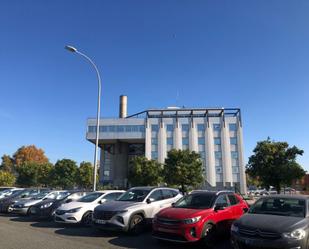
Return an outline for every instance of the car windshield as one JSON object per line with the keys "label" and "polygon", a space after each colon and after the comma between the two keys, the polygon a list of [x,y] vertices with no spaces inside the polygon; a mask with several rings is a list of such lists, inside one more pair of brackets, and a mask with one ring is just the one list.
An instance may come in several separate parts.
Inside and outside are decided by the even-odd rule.
{"label": "car windshield", "polygon": [[215,194],[197,193],[195,194],[191,194],[183,197],[175,203],[173,207],[178,208],[197,209],[207,209],[212,207],[215,198]]}
{"label": "car windshield", "polygon": [[32,198],[33,199],[40,199],[44,198],[47,194],[48,193],[36,193],[38,194],[30,195]]}
{"label": "car windshield", "polygon": [[150,192],[150,189],[132,189],[127,191],[123,194],[117,199],[115,200],[120,201],[127,201],[138,202],[142,202],[145,198]]}
{"label": "car windshield", "polygon": [[90,194],[89,194],[79,199],[78,202],[89,202],[89,203],[94,201],[104,194],[105,193],[92,193]]}
{"label": "car windshield", "polygon": [[72,193],[69,192],[61,192],[57,194],[55,199],[57,200],[61,200],[67,197]]}
{"label": "car windshield", "polygon": [[290,198],[263,198],[259,200],[250,208],[249,213],[256,214],[264,214],[273,215],[286,216],[301,217],[305,217],[306,213],[306,203],[304,199]]}

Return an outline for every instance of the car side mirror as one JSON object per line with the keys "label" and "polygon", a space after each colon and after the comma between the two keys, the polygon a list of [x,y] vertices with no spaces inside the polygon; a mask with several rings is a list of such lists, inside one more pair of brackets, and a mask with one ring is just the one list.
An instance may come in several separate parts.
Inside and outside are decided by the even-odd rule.
{"label": "car side mirror", "polygon": [[243,209],[244,213],[246,213],[250,210],[246,207],[244,208]]}
{"label": "car side mirror", "polygon": [[171,206],[174,207],[175,207],[175,203],[172,203]]}
{"label": "car side mirror", "polygon": [[147,204],[149,204],[155,201],[153,198],[148,198],[146,201]]}
{"label": "car side mirror", "polygon": [[104,204],[102,203],[106,202],[106,199],[102,199],[101,200],[100,199],[98,203],[100,204]]}
{"label": "car side mirror", "polygon": [[221,204],[216,204],[214,208],[214,211],[224,210],[225,208],[225,206]]}

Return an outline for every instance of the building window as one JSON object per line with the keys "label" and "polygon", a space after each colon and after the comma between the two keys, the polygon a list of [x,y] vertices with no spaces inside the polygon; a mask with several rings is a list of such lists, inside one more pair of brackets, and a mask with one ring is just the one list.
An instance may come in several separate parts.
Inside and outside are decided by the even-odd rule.
{"label": "building window", "polygon": [[237,167],[232,167],[232,173],[239,173],[239,168]]}
{"label": "building window", "polygon": [[167,124],[166,126],[166,130],[169,132],[173,132],[174,128],[173,124]]}
{"label": "building window", "polygon": [[222,173],[222,167],[216,167],[216,173]]}
{"label": "building window", "polygon": [[167,137],[167,145],[173,145],[173,137],[169,137],[168,139]]}
{"label": "building window", "polygon": [[189,131],[189,124],[182,124],[182,131]]}
{"label": "building window", "polygon": [[89,133],[96,132],[96,126],[88,126],[88,131]]}
{"label": "building window", "polygon": [[233,151],[235,152],[231,152],[231,157],[234,159],[238,158],[238,152]]}
{"label": "building window", "polygon": [[151,138],[151,144],[153,145],[157,145],[158,143],[158,139],[156,138]]}
{"label": "building window", "polygon": [[221,166],[222,164],[221,159],[220,158],[216,158],[215,161],[215,166]]}
{"label": "building window", "polygon": [[197,127],[198,131],[205,131],[205,125],[203,124],[197,124]]}
{"label": "building window", "polygon": [[221,125],[219,124],[213,124],[213,130],[216,131],[220,131],[221,127]]}
{"label": "building window", "polygon": [[221,143],[221,138],[219,137],[215,137],[214,140],[214,144],[216,145],[220,145]]}
{"label": "building window", "polygon": [[217,159],[222,158],[222,154],[221,151],[216,151],[215,154],[215,158]]}
{"label": "building window", "polygon": [[117,132],[124,132],[125,128],[125,126],[119,125],[121,126],[117,126]]}
{"label": "building window", "polygon": [[189,145],[189,139],[187,137],[183,137],[185,138],[182,138],[182,145]]}
{"label": "building window", "polygon": [[231,137],[230,140],[230,144],[235,145],[237,145],[237,138],[235,137]]}
{"label": "building window", "polygon": [[159,128],[159,125],[151,125],[151,128],[152,132],[158,132]]}
{"label": "building window", "polygon": [[229,130],[232,131],[237,131],[237,124],[235,123],[230,123],[229,126]]}
{"label": "building window", "polygon": [[151,159],[157,159],[158,157],[158,152],[156,151],[152,151],[151,154]]}
{"label": "building window", "polygon": [[198,140],[198,144],[200,145],[204,145],[205,143],[205,137],[199,137]]}
{"label": "building window", "polygon": [[199,153],[201,158],[204,159],[206,158],[206,155],[204,151],[200,151]]}

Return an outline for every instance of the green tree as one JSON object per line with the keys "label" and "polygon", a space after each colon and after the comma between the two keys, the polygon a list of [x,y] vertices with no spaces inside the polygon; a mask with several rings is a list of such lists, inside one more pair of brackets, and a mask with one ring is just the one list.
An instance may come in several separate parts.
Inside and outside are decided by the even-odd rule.
{"label": "green tree", "polygon": [[163,180],[161,176],[162,172],[162,165],[156,161],[154,160],[148,160],[147,158],[143,157],[135,157],[130,163],[128,175],[128,181],[134,186],[142,185],[143,186],[155,186],[162,182],[162,180]]}
{"label": "green tree", "polygon": [[254,178],[258,178],[262,185],[268,187],[273,185],[280,194],[281,187],[285,185],[291,185],[293,181],[299,179],[306,174],[303,169],[296,161],[296,157],[303,154],[303,150],[300,149],[295,146],[289,147],[288,142],[279,142],[271,141],[269,137],[267,140],[258,142],[254,150],[253,149],[254,154],[250,158],[247,167],[247,172],[250,176]]}
{"label": "green tree", "polygon": [[203,179],[204,179],[203,175],[202,162],[199,154],[193,151],[185,150],[178,150],[172,149],[174,150],[169,151],[166,160],[165,158],[165,163],[163,172],[164,178],[167,184],[172,185],[180,185],[182,192],[186,192],[189,185],[195,187],[202,183]]}
{"label": "green tree", "polygon": [[17,171],[18,175],[17,179],[17,183],[21,186],[26,187],[39,186],[38,177],[38,169],[39,165],[37,163],[33,162],[26,162],[23,164],[18,166]]}
{"label": "green tree", "polygon": [[37,169],[38,171],[38,182],[40,186],[44,186],[47,187],[52,185],[51,180],[51,178],[54,166],[50,163],[42,163],[44,164],[39,164]]}
{"label": "green tree", "polygon": [[77,172],[76,182],[79,187],[82,188],[86,189],[90,189],[92,188],[93,180],[93,167],[91,163],[89,162],[81,162]]}
{"label": "green tree", "polygon": [[13,186],[15,182],[16,179],[14,175],[11,173],[7,171],[0,170],[0,186]]}
{"label": "green tree", "polygon": [[52,177],[53,185],[65,189],[69,189],[73,188],[76,184],[76,174],[77,176],[78,168],[76,162],[72,160],[68,159],[63,159],[57,161],[54,168],[52,173]]}
{"label": "green tree", "polygon": [[13,159],[8,155],[4,154],[1,159],[2,159],[2,164],[1,162],[0,168],[1,170],[13,173],[14,171],[14,166]]}

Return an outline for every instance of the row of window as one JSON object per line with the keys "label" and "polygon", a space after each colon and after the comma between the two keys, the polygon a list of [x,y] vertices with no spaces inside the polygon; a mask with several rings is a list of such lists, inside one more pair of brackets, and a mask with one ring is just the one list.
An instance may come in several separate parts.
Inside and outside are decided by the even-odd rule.
{"label": "row of window", "polygon": [[[99,127],[99,132],[145,132],[145,126],[143,125],[104,125]],[[96,126],[89,126],[88,128],[88,132],[93,133],[91,132],[96,132]]]}
{"label": "row of window", "polygon": [[[230,123],[229,126],[229,130],[232,131],[237,131],[237,124],[235,123]],[[170,132],[172,132],[174,129],[174,125],[172,124],[166,124],[166,130]],[[182,131],[189,131],[190,125],[188,124],[182,124],[181,127]],[[221,126],[218,122],[218,124],[213,124],[213,130],[215,131],[219,131],[221,130]],[[197,130],[200,131],[205,131],[205,125],[203,124],[197,124]],[[159,129],[159,125],[155,124],[153,125],[151,125],[151,130],[154,131],[158,131]]]}
{"label": "row of window", "polygon": [[[205,145],[205,137],[198,137],[198,145]],[[182,140],[182,144],[185,145],[189,145],[189,138],[187,137],[183,137]],[[214,137],[214,144],[217,145],[221,145],[221,139],[220,137],[216,137],[215,139]],[[173,137],[169,137],[165,140],[167,141],[167,145],[173,145]],[[236,145],[237,143],[237,139],[236,137],[232,137],[231,139],[230,137],[230,142],[232,145]],[[155,137],[154,136],[151,140],[151,144],[158,144],[158,139]]]}

